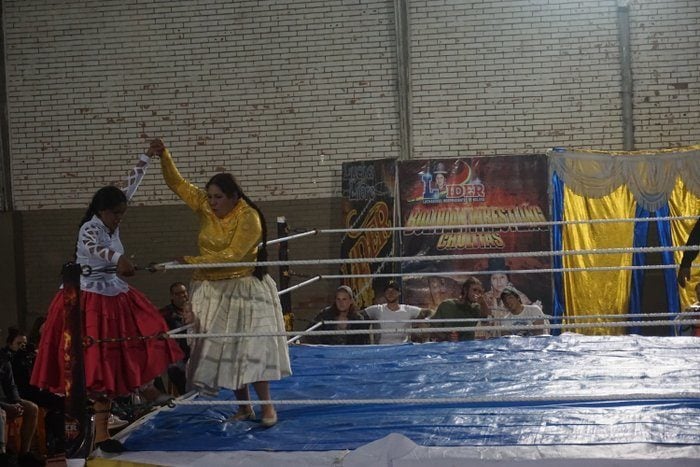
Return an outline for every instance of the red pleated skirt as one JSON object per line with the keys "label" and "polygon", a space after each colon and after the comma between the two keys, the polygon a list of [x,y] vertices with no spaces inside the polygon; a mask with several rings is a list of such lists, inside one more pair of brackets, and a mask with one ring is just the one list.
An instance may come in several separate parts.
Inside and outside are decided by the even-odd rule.
{"label": "red pleated skirt", "polygon": [[[184,356],[175,340],[153,338],[127,340],[119,342],[92,343],[84,348],[84,360],[87,394],[102,395],[109,397],[126,395],[165,372],[170,364],[182,360]],[[167,332],[168,328],[158,309],[139,291],[130,287],[128,292],[113,296],[107,296],[81,290],[80,298],[83,315],[83,338],[94,339],[152,336]],[[38,352],[30,384],[57,394],[65,394],[64,337],[64,292],[60,289],[51,303],[41,337]]]}

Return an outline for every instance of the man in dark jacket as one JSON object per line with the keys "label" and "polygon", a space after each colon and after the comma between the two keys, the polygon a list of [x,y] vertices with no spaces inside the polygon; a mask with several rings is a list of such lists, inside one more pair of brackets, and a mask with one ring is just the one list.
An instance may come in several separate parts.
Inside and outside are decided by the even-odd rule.
{"label": "man in dark jacket", "polygon": [[[170,330],[177,329],[191,323],[193,318],[187,288],[182,282],[176,282],[170,285],[170,295],[171,303],[160,309],[160,311]],[[186,376],[185,367],[190,354],[190,348],[186,339],[178,339],[177,342],[186,357],[179,362],[169,365],[167,373],[170,380],[175,386],[180,395],[184,394],[186,390]],[[182,334],[187,332],[185,329],[176,334]]]}
{"label": "man in dark jacket", "polygon": [[31,443],[36,430],[38,418],[38,409],[37,405],[31,402],[20,398],[18,390],[14,380],[12,368],[9,356],[4,352],[0,352],[0,406],[7,420],[22,417],[22,425],[20,435],[21,440],[18,455],[18,465],[23,466],[39,466],[44,465],[43,461],[30,452]]}

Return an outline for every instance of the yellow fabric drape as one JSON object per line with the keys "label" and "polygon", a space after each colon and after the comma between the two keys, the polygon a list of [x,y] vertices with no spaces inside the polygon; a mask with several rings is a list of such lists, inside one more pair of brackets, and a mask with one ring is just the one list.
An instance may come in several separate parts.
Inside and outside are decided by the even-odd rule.
{"label": "yellow fabric drape", "polygon": [[[670,216],[694,216],[700,214],[700,199],[689,191],[679,177],[669,199]],[[695,288],[700,280],[700,269],[693,268],[691,271],[691,279],[685,288],[679,288],[681,311],[700,298],[695,296]],[[680,246],[685,245],[689,234],[695,224],[695,220],[676,220],[671,222],[671,233],[673,245]],[[676,264],[680,264],[683,253],[677,250],[674,254]],[[693,263],[697,266],[700,257]]]}
{"label": "yellow fabric drape", "polygon": [[[617,271],[584,271],[564,273],[563,278],[566,309],[565,316],[572,316],[627,313],[631,284],[631,271],[627,270]],[[581,197],[565,186],[563,205],[563,219],[567,221],[615,218],[635,218],[636,204],[632,194],[626,186],[622,186],[603,198],[596,199]],[[563,228],[563,250],[583,250],[633,247],[634,223],[581,224],[567,225]],[[563,268],[582,268],[594,266],[606,266],[623,267],[632,265],[632,253],[626,254],[596,254],[563,256]],[[573,327],[561,330],[592,335],[617,335],[626,333],[625,329],[609,327],[579,328]],[[615,320],[600,318],[586,320],[568,320],[568,323],[602,323]]]}

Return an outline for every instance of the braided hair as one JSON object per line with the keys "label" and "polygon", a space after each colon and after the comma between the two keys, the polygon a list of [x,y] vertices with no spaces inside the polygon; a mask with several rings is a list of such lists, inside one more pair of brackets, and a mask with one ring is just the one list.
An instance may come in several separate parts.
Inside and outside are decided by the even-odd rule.
{"label": "braided hair", "polygon": [[[213,176],[207,183],[204,188],[208,189],[211,185],[217,186],[224,194],[230,198],[237,197],[242,199],[254,209],[259,217],[262,230],[262,242],[258,249],[257,258],[257,262],[262,262],[267,261],[268,257],[267,252],[267,229],[265,217],[262,212],[256,204],[250,200],[248,196],[244,194],[240,186],[235,179],[230,173],[220,173]],[[255,267],[253,275],[261,281],[267,272],[267,266],[260,265]]]}
{"label": "braided hair", "polygon": [[127,198],[124,192],[120,189],[114,186],[105,186],[97,191],[93,197],[84,216],[81,221],[79,227],[80,227],[101,211],[113,209],[122,204],[127,204]]}
{"label": "braided hair", "polygon": [[[125,193],[120,189],[114,186],[105,186],[97,191],[94,195],[79,225],[79,229],[95,215],[104,210],[114,209],[121,204],[126,204],[128,201]],[[77,244],[73,254],[73,260],[77,259]]]}

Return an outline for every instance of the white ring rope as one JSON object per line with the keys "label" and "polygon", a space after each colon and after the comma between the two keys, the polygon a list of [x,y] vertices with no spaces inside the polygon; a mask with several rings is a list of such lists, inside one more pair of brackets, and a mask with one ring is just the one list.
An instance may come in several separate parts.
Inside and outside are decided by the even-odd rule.
{"label": "white ring rope", "polygon": [[[346,320],[342,321],[336,320],[324,320],[323,323],[328,324],[372,324],[395,323],[407,323],[414,324],[436,322],[473,322],[492,321],[515,320],[521,320],[521,317],[516,316],[508,318],[485,317],[481,318],[446,318],[430,319],[426,318],[422,319],[400,320]],[[689,311],[691,312],[668,313],[661,313],[631,314],[627,313],[621,314],[595,315],[583,315],[563,316],[543,315],[547,319],[553,320],[573,319],[619,318],[630,317],[630,318],[645,317],[667,317],[675,315],[694,316],[700,316],[700,311]],[[533,319],[531,316],[527,319]]]}
{"label": "white ring rope", "polygon": [[[211,339],[239,337],[248,337],[307,336],[378,334],[393,332],[408,332],[413,334],[428,333],[443,333],[465,331],[473,332],[476,328],[472,326],[467,327],[434,327],[430,328],[362,329],[329,330],[315,331],[288,331],[264,333],[241,332],[235,333],[200,333],[169,335],[168,337],[174,339],[201,338]],[[541,325],[499,325],[487,326],[488,330],[530,330],[547,328],[551,329],[617,327],[638,327],[672,325],[683,325],[698,324],[700,320],[677,320],[637,321],[628,321],[593,323],[576,323]],[[371,324],[371,321],[365,321],[364,324]],[[430,323],[429,319],[422,323]]]}
{"label": "white ring rope", "polygon": [[[316,329],[324,324],[323,322],[318,322],[313,325],[314,326],[308,327],[306,331],[312,331]],[[287,340],[287,344],[292,344],[299,340],[303,336],[299,335],[297,335],[291,339]]]}
{"label": "white ring rope", "polygon": [[300,283],[285,289],[278,291],[278,296],[281,295],[288,293],[296,289],[303,287],[319,280],[323,277],[319,275]]}
{"label": "white ring rope", "polygon": [[168,331],[167,334],[171,335],[175,334],[192,329],[195,325],[194,323],[190,323],[176,328],[174,328]]}
{"label": "white ring rope", "polygon": [[275,266],[311,266],[349,264],[358,264],[388,262],[396,263],[403,262],[443,261],[452,260],[502,258],[568,256],[606,254],[645,253],[655,253],[669,251],[700,251],[700,246],[676,246],[674,247],[650,247],[594,249],[582,250],[543,251],[521,252],[499,252],[472,254],[446,255],[434,255],[399,257],[371,258],[322,259],[306,260],[274,261],[246,262],[207,263],[197,264],[162,263],[156,266],[164,270],[179,269],[227,268],[236,267]]}
{"label": "white ring rope", "polygon": [[[318,230],[314,229],[313,230],[305,231],[300,233],[294,234],[284,237],[268,240],[266,241],[266,245],[270,245],[285,242],[291,240],[308,236],[318,234]],[[262,247],[262,242],[258,245]]]}
{"label": "white ring rope", "polygon": [[[517,274],[571,272],[599,272],[625,270],[646,270],[675,269],[679,266],[675,264],[665,264],[663,265],[646,265],[612,266],[578,267],[509,270],[454,271],[432,272],[411,272],[391,274],[387,273],[369,274],[342,274],[318,275],[322,279],[372,278],[375,277],[385,278],[402,277],[437,277],[468,276],[502,274]],[[693,265],[692,268],[700,268],[700,265]]]}
{"label": "white ring rope", "polygon": [[642,222],[668,221],[675,220],[698,220],[700,216],[666,216],[664,217],[642,218],[621,218],[578,220],[546,221],[514,222],[509,222],[482,224],[473,224],[409,227],[404,226],[400,227],[351,228],[331,229],[314,229],[319,233],[329,234],[340,233],[362,232],[431,231],[440,231],[461,229],[467,231],[473,231],[489,229],[503,229],[509,231],[517,230],[517,227],[535,227],[558,226],[588,224],[598,224],[619,223]]}
{"label": "white ring rope", "polygon": [[549,403],[553,404],[579,402],[620,401],[678,400],[683,399],[700,399],[700,392],[686,391],[661,393],[599,394],[585,394],[549,396],[481,396],[446,398],[417,398],[379,399],[318,399],[296,400],[254,400],[250,401],[228,400],[210,400],[206,401],[182,400],[174,399],[173,404],[178,405],[197,405],[201,406],[210,405],[269,405],[273,404],[284,405],[375,405],[401,404],[405,405],[418,404],[427,404],[434,405],[438,404],[493,403]]}

